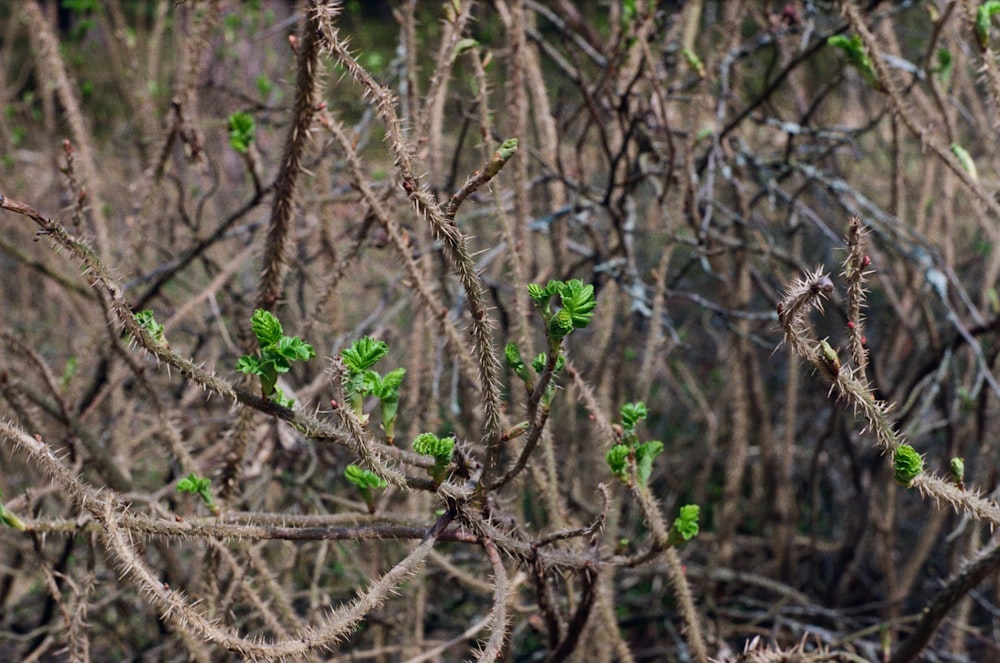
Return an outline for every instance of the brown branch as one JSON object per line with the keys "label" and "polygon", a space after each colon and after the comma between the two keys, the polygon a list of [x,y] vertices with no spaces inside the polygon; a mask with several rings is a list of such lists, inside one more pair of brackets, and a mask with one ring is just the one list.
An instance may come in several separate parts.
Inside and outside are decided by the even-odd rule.
{"label": "brown branch", "polygon": [[257,307],[269,310],[274,309],[280,297],[282,288],[282,275],[294,204],[294,197],[303,154],[308,142],[311,124],[317,109],[318,95],[317,71],[319,67],[320,42],[319,37],[319,9],[314,0],[306,13],[306,20],[299,40],[296,91],[292,122],[282,157],[281,167],[275,183],[275,197],[273,202],[263,264],[263,271],[257,299]]}

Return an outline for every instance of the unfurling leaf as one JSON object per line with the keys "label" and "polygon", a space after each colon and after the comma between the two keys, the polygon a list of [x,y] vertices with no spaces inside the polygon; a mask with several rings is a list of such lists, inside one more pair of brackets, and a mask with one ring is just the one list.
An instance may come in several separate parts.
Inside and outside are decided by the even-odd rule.
{"label": "unfurling leaf", "polygon": [[962,167],[970,176],[973,180],[978,181],[978,172],[974,161],[968,151],[956,143],[952,143],[950,147]]}
{"label": "unfurling leaf", "polygon": [[699,525],[700,507],[694,504],[682,506],[679,511],[679,515],[672,525],[671,529],[668,536],[668,540],[671,545],[678,545],[688,541],[698,534],[700,530]]}
{"label": "unfurling leaf", "polygon": [[612,447],[606,454],[606,460],[611,471],[623,481],[627,481],[627,461],[630,451],[629,447],[623,444],[619,444]]}
{"label": "unfurling leaf", "polygon": [[898,484],[905,487],[909,487],[912,483],[913,479],[923,471],[923,458],[911,445],[903,444],[896,449],[894,461],[894,477]]}
{"label": "unfurling leaf", "polygon": [[251,318],[251,325],[260,346],[262,348],[275,344],[283,337],[283,328],[279,321],[273,314],[266,310],[262,309],[256,309]]}

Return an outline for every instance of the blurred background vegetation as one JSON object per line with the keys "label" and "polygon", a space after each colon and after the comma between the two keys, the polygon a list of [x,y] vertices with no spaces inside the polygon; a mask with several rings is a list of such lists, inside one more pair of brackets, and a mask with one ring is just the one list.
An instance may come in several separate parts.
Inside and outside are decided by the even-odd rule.
{"label": "blurred background vegetation", "polygon": [[[581,382],[564,377],[544,441],[525,476],[496,495],[526,536],[589,524],[603,509],[596,486],[613,482],[592,403],[612,422],[624,402],[644,401],[650,410],[641,435],[665,443],[649,484],[667,514],[690,502],[702,506],[702,533],[682,551],[711,656],[733,657],[755,636],[781,647],[831,648],[848,660],[879,660],[910,634],[914,620],[965,561],[996,542],[993,528],[901,489],[855,415],[827,396],[828,384],[781,346],[776,305],[787,282],[821,264],[838,287],[815,328],[847,360],[841,269],[848,217],[858,215],[869,230],[871,270],[866,333],[873,393],[894,404],[897,427],[937,472],[955,455],[965,458],[966,484],[993,495],[998,483],[999,254],[996,55],[975,29],[978,1],[858,2],[874,43],[848,44],[858,32],[836,2],[572,2],[345,1],[337,22],[360,64],[399,96],[397,108],[426,186],[442,202],[508,137],[518,136],[521,150],[494,182],[469,198],[457,216],[488,288],[498,347],[513,339],[544,350],[541,323],[524,315],[526,283],[577,278],[598,288],[595,323],[569,341],[569,359]],[[91,240],[135,309],[153,309],[173,350],[235,382],[235,362],[246,348],[274,184],[292,117],[301,2],[20,0],[0,5],[0,194],[29,203]],[[442,317],[467,330],[466,299],[429,228],[410,206],[372,101],[333,59],[322,59],[322,101],[349,129],[371,185],[405,231],[410,253],[447,310],[431,311],[359,192],[339,144],[314,122],[295,199],[293,241],[279,309],[286,331],[311,342],[320,358],[288,374],[298,402],[309,410],[330,408],[328,359],[366,333],[389,343],[388,365],[406,367],[398,436],[406,445],[422,430],[453,434],[476,455],[482,420],[476,385],[438,326]],[[199,505],[172,492],[181,468],[164,439],[165,415],[206,477],[219,475],[235,424],[230,406],[127,348],[86,274],[19,218],[5,213],[0,238],[0,415],[46,440],[89,481],[124,493],[136,509],[199,516]],[[4,537],[0,541],[0,658],[63,661],[71,595],[87,608],[93,660],[236,660],[166,625],[95,548],[91,530]],[[378,661],[407,660],[462,633],[489,609],[488,564],[465,543],[443,543],[424,573],[367,620],[346,649]],[[354,459],[348,449],[318,444],[270,418],[257,417],[233,511],[369,516],[341,472]],[[666,569],[658,560],[612,571],[604,586],[624,648],[610,649],[603,628],[589,625],[572,660],[690,661]],[[406,547],[400,542],[255,543],[251,566],[286,590],[290,610],[307,621],[385,569]],[[274,635],[276,629],[236,595],[235,570],[217,571],[212,543],[152,541],[144,553],[168,584],[209,600],[220,618],[253,634]],[[922,655],[934,661],[1000,660],[1000,575],[994,572],[953,607]],[[78,509],[17,453],[0,446],[0,488],[9,507],[37,521],[73,521]],[[530,582],[517,585],[506,661],[540,661],[550,654]],[[599,544],[622,553],[641,551],[650,537],[641,509],[618,492]],[[393,523],[425,522],[437,504],[429,495],[389,489],[378,512]],[[253,118],[253,139],[245,153],[231,145],[230,118],[238,112]],[[509,370],[504,387],[516,423],[525,400]],[[58,47],[42,37],[26,6],[38,7]],[[575,602],[573,579],[552,578],[567,606]],[[459,660],[472,642],[461,639],[436,660]],[[87,574],[97,585],[83,592],[71,582]],[[455,37],[456,11],[470,15]]]}

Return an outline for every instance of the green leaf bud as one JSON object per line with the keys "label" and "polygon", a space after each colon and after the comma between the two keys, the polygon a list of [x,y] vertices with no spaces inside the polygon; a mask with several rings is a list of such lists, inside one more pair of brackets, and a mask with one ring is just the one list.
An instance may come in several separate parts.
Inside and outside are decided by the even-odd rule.
{"label": "green leaf bud", "polygon": [[894,477],[898,484],[907,488],[912,484],[912,480],[923,471],[923,459],[920,454],[916,452],[912,446],[905,444],[898,447],[895,453],[894,464]]}

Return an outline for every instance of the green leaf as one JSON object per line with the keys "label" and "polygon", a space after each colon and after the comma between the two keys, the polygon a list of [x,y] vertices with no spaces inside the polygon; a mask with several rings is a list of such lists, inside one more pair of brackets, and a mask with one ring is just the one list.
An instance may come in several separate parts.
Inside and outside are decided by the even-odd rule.
{"label": "green leaf", "polygon": [[905,487],[910,487],[914,478],[923,471],[923,458],[913,447],[907,444],[903,444],[896,449],[893,466],[894,466],[894,477],[898,484]]}
{"label": "green leaf", "polygon": [[668,536],[668,542],[672,545],[678,545],[688,541],[698,534],[700,530],[699,525],[700,507],[697,505],[685,505],[680,508],[678,518],[674,521]]}
{"label": "green leaf", "polygon": [[612,447],[606,454],[606,461],[613,474],[617,476],[623,481],[627,481],[627,462],[630,451],[628,446],[623,444],[619,444]]}
{"label": "green leaf", "polygon": [[413,448],[419,454],[432,456],[436,458],[446,458],[450,460],[453,453],[454,445],[455,441],[454,437],[438,438],[434,433],[426,432],[417,436],[413,442]]}
{"label": "green leaf", "polygon": [[497,175],[507,162],[517,151],[519,142],[517,138],[511,138],[504,141],[497,149],[487,164],[484,173],[487,179],[491,179]]}
{"label": "green leaf", "polygon": [[950,468],[953,480],[960,487],[964,485],[964,477],[965,471],[964,460],[959,457],[953,457],[950,462]]}
{"label": "green leaf", "polygon": [[637,474],[640,485],[646,485],[651,474],[654,459],[664,450],[664,445],[659,441],[648,441],[635,447],[635,453],[637,468]]}
{"label": "green leaf", "polygon": [[285,395],[282,389],[275,386],[268,396],[269,400],[279,405],[288,409],[292,409],[295,403],[295,400]]}
{"label": "green leaf", "polygon": [[60,379],[60,387],[64,390],[68,387],[70,382],[75,374],[78,366],[78,360],[76,355],[71,355],[67,360],[64,370]]}
{"label": "green leaf", "polygon": [[352,346],[342,351],[341,355],[345,364],[351,373],[361,373],[370,368],[388,352],[388,346],[382,341],[366,336],[352,344]]}
{"label": "green leaf", "polygon": [[205,477],[200,477],[192,472],[186,477],[178,481],[176,488],[177,492],[188,493],[197,493],[209,487],[212,481]]}
{"label": "green leaf", "polygon": [[229,116],[228,121],[230,144],[237,152],[244,153],[248,151],[250,145],[254,139],[255,129],[255,125],[253,117],[247,113],[237,112]]}
{"label": "green leaf", "polygon": [[394,397],[390,398],[385,398],[380,401],[380,406],[385,434],[390,444],[394,443],[395,433],[395,423],[398,415],[399,399],[398,394]]}
{"label": "green leaf", "polygon": [[516,152],[518,150],[519,142],[518,138],[508,138],[496,149],[496,154],[501,160],[506,161],[510,159]]}
{"label": "green leaf", "polygon": [[419,435],[413,440],[413,448],[419,454],[432,456],[435,461],[433,468],[429,468],[428,472],[435,484],[440,484],[444,479],[453,454],[455,441],[454,437],[438,438],[435,434],[427,432]]}
{"label": "green leaf", "polygon": [[399,396],[398,391],[406,372],[406,368],[397,368],[387,374],[381,379],[381,383],[378,391],[374,393],[377,397],[384,400],[394,398],[398,399]]}
{"label": "green leaf", "polygon": [[[547,362],[547,353],[541,353],[532,361],[532,368],[538,373],[542,373],[545,369]],[[558,373],[565,367],[565,357],[561,354],[557,356],[554,368],[554,373]]]}
{"label": "green leaf", "polygon": [[688,64],[697,74],[701,78],[706,78],[706,69],[702,60],[692,49],[688,48],[682,49],[682,54]]}
{"label": "green leaf", "polygon": [[186,477],[177,482],[176,489],[177,492],[197,494],[201,497],[206,506],[214,512],[219,511],[217,507],[210,489],[211,480],[206,477],[200,477],[192,472]]}
{"label": "green leaf", "polygon": [[261,376],[263,374],[263,370],[261,361],[259,357],[254,355],[246,355],[239,358],[236,368],[244,374]]}
{"label": "green leaf", "polygon": [[596,306],[596,299],[593,285],[584,283],[580,280],[574,279],[558,286],[563,311],[568,311],[572,321],[573,327],[578,329],[585,328],[593,317],[593,312]]}
{"label": "green leaf", "polygon": [[843,35],[833,35],[826,41],[829,45],[839,49],[847,56],[848,64],[858,70],[866,82],[872,87],[878,89],[882,87],[879,82],[871,60],[864,48],[861,38],[857,35],[853,35],[849,38]]}
{"label": "green leaf", "polygon": [[977,9],[975,25],[976,33],[980,43],[981,47],[985,49],[989,46],[989,35],[992,17],[1000,11],[1000,1],[992,0],[987,2],[983,2]]}
{"label": "green leaf", "polygon": [[152,311],[147,309],[135,313],[135,317],[136,321],[141,327],[147,331],[157,344],[161,345],[165,342],[164,335],[164,326],[157,322]]}
{"label": "green leaf", "polygon": [[947,85],[950,80],[953,70],[953,56],[949,49],[943,47],[938,49],[936,54],[937,60],[936,64],[931,67],[932,73],[936,73],[944,85]]}
{"label": "green leaf", "polygon": [[[0,525],[12,528],[21,531],[26,530],[26,526],[16,514],[6,508],[2,501],[0,501]],[[0,491],[0,498],[2,498],[2,491]]]}
{"label": "green leaf", "polygon": [[479,42],[473,38],[463,38],[458,41],[455,46],[453,58],[457,58],[464,53],[479,46]]}
{"label": "green leaf", "polygon": [[262,309],[256,309],[251,318],[251,326],[261,348],[276,344],[280,341],[283,335],[283,328],[279,321],[273,314],[266,310]]}
{"label": "green leaf", "polygon": [[632,431],[639,421],[646,419],[648,416],[648,410],[644,402],[637,402],[633,403],[627,403],[620,407],[623,428]]}
{"label": "green leaf", "polygon": [[313,359],[316,355],[314,349],[310,344],[306,343],[299,337],[292,337],[282,336],[274,347],[274,351],[281,357],[289,361]]}
{"label": "green leaf", "polygon": [[548,300],[552,293],[538,284],[532,283],[527,286],[530,299],[537,304],[545,304]]}
{"label": "green leaf", "polygon": [[969,153],[963,147],[956,143],[952,143],[950,147],[951,150],[958,160],[963,169],[968,173],[973,180],[978,181],[978,172],[974,161]]}
{"label": "green leaf", "polygon": [[504,353],[506,360],[518,378],[525,382],[529,381],[531,376],[527,373],[527,367],[522,357],[519,347],[513,341],[506,344]]}
{"label": "green leaf", "polygon": [[348,481],[360,488],[369,489],[384,489],[388,484],[386,481],[370,470],[365,469],[353,464],[349,464],[345,469],[344,474]]}
{"label": "green leaf", "polygon": [[556,339],[562,339],[571,333],[575,327],[571,313],[567,309],[562,309],[552,316],[548,324],[548,331],[550,336]]}

